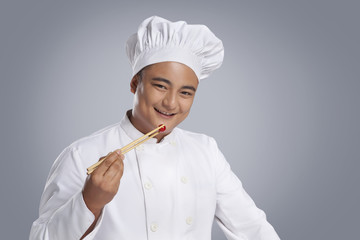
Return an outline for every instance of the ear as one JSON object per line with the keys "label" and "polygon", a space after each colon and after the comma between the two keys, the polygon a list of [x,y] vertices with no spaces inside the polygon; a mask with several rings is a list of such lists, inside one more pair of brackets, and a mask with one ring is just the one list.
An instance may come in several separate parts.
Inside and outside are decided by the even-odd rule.
{"label": "ear", "polygon": [[135,94],[138,84],[139,80],[138,82],[138,75],[136,74],[132,79],[130,83],[130,91],[134,94]]}

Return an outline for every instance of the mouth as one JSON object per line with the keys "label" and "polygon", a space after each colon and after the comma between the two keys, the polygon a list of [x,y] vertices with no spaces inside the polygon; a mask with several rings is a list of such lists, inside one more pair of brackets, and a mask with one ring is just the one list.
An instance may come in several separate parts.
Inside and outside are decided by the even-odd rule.
{"label": "mouth", "polygon": [[176,114],[174,113],[170,113],[162,111],[156,108],[154,108],[156,112],[157,111],[159,113],[168,117],[174,116]]}

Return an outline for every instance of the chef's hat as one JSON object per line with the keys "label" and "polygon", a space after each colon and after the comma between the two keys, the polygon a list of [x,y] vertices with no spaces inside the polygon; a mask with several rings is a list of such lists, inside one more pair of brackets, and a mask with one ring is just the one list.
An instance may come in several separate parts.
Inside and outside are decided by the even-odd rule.
{"label": "chef's hat", "polygon": [[208,77],[213,71],[221,66],[224,55],[224,50],[222,41],[215,36],[205,25],[190,25],[183,21],[172,22],[160,17],[154,16],[144,20],[140,25],[137,32],[128,39],[126,47],[127,54],[133,69],[133,75],[137,74],[141,69],[151,64],[168,61],[173,61],[182,63],[193,69],[199,80]]}

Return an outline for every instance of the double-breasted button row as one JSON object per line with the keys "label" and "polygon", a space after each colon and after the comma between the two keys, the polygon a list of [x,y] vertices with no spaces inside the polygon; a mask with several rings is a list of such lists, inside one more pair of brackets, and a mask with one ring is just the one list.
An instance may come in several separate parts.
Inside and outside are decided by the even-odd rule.
{"label": "double-breasted button row", "polygon": [[[154,232],[158,231],[159,227],[160,226],[156,223],[151,223],[150,225],[150,229],[153,233]],[[193,222],[193,218],[190,216],[185,219],[186,224],[191,225]]]}
{"label": "double-breasted button row", "polygon": [[[144,188],[148,190],[152,189],[153,185],[149,182],[145,182],[144,184]],[[188,182],[188,178],[184,176],[182,177],[180,178],[182,179],[180,179],[183,184],[187,184]]]}

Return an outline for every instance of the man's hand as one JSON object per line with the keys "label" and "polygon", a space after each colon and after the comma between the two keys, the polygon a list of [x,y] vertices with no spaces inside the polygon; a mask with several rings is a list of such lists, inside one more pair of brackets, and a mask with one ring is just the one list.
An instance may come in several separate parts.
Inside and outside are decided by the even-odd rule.
{"label": "man's hand", "polygon": [[111,201],[117,192],[120,184],[120,180],[123,174],[124,168],[123,159],[124,161],[124,156],[119,149],[115,151],[110,153],[105,157],[100,158],[100,160],[106,158],[87,179],[84,186],[83,192],[82,192],[84,200],[89,210],[95,215],[95,220],[99,217],[102,210],[105,205]]}

